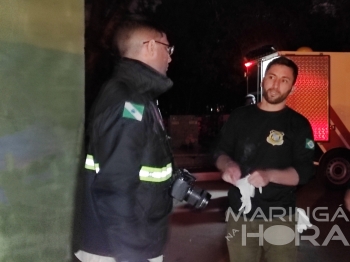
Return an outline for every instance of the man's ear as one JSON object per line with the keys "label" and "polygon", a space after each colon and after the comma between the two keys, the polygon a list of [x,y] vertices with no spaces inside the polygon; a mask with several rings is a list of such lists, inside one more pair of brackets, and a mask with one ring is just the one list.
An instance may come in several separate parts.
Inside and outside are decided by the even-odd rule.
{"label": "man's ear", "polygon": [[265,76],[264,76],[260,83],[260,88],[263,88],[263,83],[265,79]]}
{"label": "man's ear", "polygon": [[151,39],[153,40],[151,40],[146,44],[147,46],[147,51],[148,55],[152,57],[154,56],[156,51],[156,47],[155,44],[156,46],[155,40]]}
{"label": "man's ear", "polygon": [[290,94],[292,94],[293,93],[295,89],[295,85],[293,85],[291,89]]}

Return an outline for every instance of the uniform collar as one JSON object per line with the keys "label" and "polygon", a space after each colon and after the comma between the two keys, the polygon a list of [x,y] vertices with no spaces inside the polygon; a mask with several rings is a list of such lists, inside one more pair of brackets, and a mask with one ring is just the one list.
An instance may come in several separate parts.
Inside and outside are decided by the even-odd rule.
{"label": "uniform collar", "polygon": [[172,87],[173,83],[167,76],[161,74],[157,71],[148,65],[140,61],[128,58],[121,58],[116,64],[114,75],[119,79],[124,82],[131,82],[138,92],[142,94],[150,94],[153,99],[157,98],[159,95],[167,91]]}

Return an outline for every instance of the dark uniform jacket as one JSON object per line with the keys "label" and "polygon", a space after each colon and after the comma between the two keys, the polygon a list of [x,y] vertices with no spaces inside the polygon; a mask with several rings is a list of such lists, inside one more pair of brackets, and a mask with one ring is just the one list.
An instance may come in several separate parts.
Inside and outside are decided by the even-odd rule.
{"label": "dark uniform jacket", "polygon": [[94,254],[113,257],[120,261],[138,262],[161,255],[167,238],[168,218],[172,208],[172,199],[169,194],[172,174],[172,156],[160,114],[154,100],[157,96],[171,88],[172,81],[144,63],[131,59],[123,58],[118,62],[113,76],[103,88],[93,108],[89,131],[89,141],[88,152],[84,174],[86,178],[86,191],[83,217],[82,250]]}

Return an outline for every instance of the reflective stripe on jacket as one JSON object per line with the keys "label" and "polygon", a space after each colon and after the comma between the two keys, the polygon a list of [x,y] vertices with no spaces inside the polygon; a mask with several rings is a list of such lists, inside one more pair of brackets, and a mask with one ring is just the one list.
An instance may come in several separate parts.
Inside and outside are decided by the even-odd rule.
{"label": "reflective stripe on jacket", "polygon": [[[161,182],[165,181],[171,177],[173,169],[172,168],[172,164],[170,163],[163,167],[154,167],[142,166],[140,172],[139,171],[140,180],[144,181],[155,182]],[[99,164],[94,162],[94,159],[92,155],[88,154],[86,158],[85,165],[86,169],[95,171],[97,175],[100,170]]]}

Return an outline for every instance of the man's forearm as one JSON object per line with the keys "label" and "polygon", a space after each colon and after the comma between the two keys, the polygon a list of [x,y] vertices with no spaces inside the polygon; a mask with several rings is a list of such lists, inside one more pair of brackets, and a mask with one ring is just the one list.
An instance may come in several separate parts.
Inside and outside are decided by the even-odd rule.
{"label": "man's forearm", "polygon": [[273,183],[290,186],[293,186],[298,185],[299,181],[299,176],[295,169],[291,167],[283,170],[271,169],[273,170],[267,170],[268,173],[269,171],[269,181]]}
{"label": "man's forearm", "polygon": [[258,187],[263,187],[267,185],[271,182],[277,184],[279,184],[289,186],[294,186],[298,185],[299,181],[299,176],[295,169],[293,168],[286,168],[288,169],[281,170],[275,169],[261,170],[257,170],[253,171],[250,175],[252,175],[248,178],[248,182],[252,184],[253,186]]}
{"label": "man's forearm", "polygon": [[228,156],[224,154],[218,157],[216,163],[217,168],[222,172],[222,179],[227,182],[232,184],[235,185],[237,180],[241,178],[241,173],[239,165],[235,162]]}
{"label": "man's forearm", "polygon": [[231,163],[235,163],[230,157],[224,154],[220,155],[217,159],[216,163],[216,167],[222,172],[224,172],[227,167],[227,165]]}

